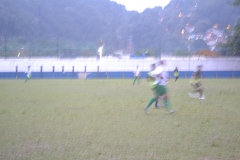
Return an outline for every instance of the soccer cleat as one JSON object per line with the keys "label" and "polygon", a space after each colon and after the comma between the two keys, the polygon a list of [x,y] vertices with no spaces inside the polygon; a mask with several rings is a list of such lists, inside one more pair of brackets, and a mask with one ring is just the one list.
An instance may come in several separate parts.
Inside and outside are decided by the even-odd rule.
{"label": "soccer cleat", "polygon": [[160,107],[158,106],[153,107],[156,109],[160,109]]}
{"label": "soccer cleat", "polygon": [[203,96],[198,98],[201,100],[204,100],[206,98]]}
{"label": "soccer cleat", "polygon": [[172,114],[176,112],[176,110],[172,110],[168,113],[171,114]]}
{"label": "soccer cleat", "polygon": [[153,108],[157,109],[164,108],[164,104],[160,104],[162,105],[158,105]]}
{"label": "soccer cleat", "polygon": [[146,114],[149,114],[148,109],[145,108],[144,110]]}

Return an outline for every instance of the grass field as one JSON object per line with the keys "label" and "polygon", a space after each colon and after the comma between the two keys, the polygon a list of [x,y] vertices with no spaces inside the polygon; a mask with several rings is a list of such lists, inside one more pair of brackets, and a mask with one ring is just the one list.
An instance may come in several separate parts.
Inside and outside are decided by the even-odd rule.
{"label": "grass field", "polygon": [[172,160],[240,160],[240,83],[239,79],[207,79],[203,80],[205,87],[205,100],[193,99],[188,97],[188,92],[192,90],[187,79],[180,79],[175,86],[172,79],[168,85],[168,89],[172,106],[178,111],[174,114],[168,115],[164,108],[160,109],[155,109],[151,107],[148,116],[143,110],[148,102],[153,96],[146,80],[142,79],[140,86],[132,86],[132,80],[58,80],[37,80],[31,79],[26,83],[22,80],[0,80],[0,160],[20,160],[24,159],[45,160],[49,159],[64,160]]}

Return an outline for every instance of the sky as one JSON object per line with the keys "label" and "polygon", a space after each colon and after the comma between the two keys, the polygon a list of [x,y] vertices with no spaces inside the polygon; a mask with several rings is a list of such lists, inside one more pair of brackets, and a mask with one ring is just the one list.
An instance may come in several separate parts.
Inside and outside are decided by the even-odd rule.
{"label": "sky", "polygon": [[125,8],[129,11],[138,11],[139,13],[143,12],[146,8],[153,8],[157,6],[162,6],[163,8],[171,1],[169,0],[112,0],[110,1],[114,1],[118,3],[119,4],[125,5]]}

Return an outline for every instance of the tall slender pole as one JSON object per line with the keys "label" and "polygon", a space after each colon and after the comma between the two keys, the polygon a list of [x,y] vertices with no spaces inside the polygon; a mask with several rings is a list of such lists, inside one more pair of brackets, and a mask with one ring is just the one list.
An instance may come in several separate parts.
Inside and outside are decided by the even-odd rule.
{"label": "tall slender pole", "polygon": [[58,45],[59,38],[57,38],[57,57],[59,57],[58,49],[59,47],[59,43]]}
{"label": "tall slender pole", "polygon": [[4,37],[4,52],[5,50],[4,54],[5,60],[6,58],[6,37]]}

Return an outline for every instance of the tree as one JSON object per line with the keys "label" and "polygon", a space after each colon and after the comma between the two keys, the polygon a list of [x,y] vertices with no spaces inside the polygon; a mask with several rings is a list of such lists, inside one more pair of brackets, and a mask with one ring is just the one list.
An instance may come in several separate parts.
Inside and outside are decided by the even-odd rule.
{"label": "tree", "polygon": [[212,23],[210,21],[206,20],[202,19],[204,20],[199,20],[195,26],[194,32],[197,33],[202,33],[206,32],[206,30],[210,28],[212,25]]}
{"label": "tree", "polygon": [[229,37],[227,44],[227,46],[232,54],[236,55],[240,55],[240,18],[239,21],[235,27],[234,26],[234,31],[232,36]]}
{"label": "tree", "polygon": [[206,42],[201,39],[199,39],[197,40],[192,42],[191,47],[190,45],[191,50],[196,52],[197,51],[205,49],[209,49],[208,44],[207,46]]}
{"label": "tree", "polygon": [[[132,36],[132,43],[134,51],[143,53],[147,50],[151,50],[153,55],[160,55],[161,52],[173,52],[177,50],[185,50],[186,46],[185,42],[189,34],[186,28],[190,28],[195,28],[195,33],[203,34],[208,29],[218,23],[219,30],[223,30],[227,25],[234,26],[240,13],[239,9],[233,5],[240,5],[239,0],[171,0],[168,6],[164,8],[158,7],[151,9],[147,9],[141,13],[134,11],[127,11],[124,6],[108,0],[50,0],[46,1],[40,0],[0,0],[0,56],[9,50],[10,51],[12,46],[23,46],[29,50],[29,55],[37,56],[38,55],[55,55],[59,44],[59,52],[65,52],[74,50],[75,55],[90,54],[94,51],[96,52],[98,47],[97,40],[102,39],[104,42],[104,50],[109,53],[116,50],[127,50],[129,43],[129,36]],[[182,36],[181,31],[186,29],[186,33]],[[226,5],[228,1],[232,1],[232,5]]]}
{"label": "tree", "polygon": [[[234,28],[233,30],[233,34],[230,36],[229,37],[227,44],[227,48],[230,52],[231,53],[235,55],[240,55],[240,17],[238,21],[238,22]],[[234,0],[233,5],[236,6],[240,5],[240,0]]]}
{"label": "tree", "polygon": [[240,5],[240,0],[234,0],[233,5],[236,5],[234,6]]}

